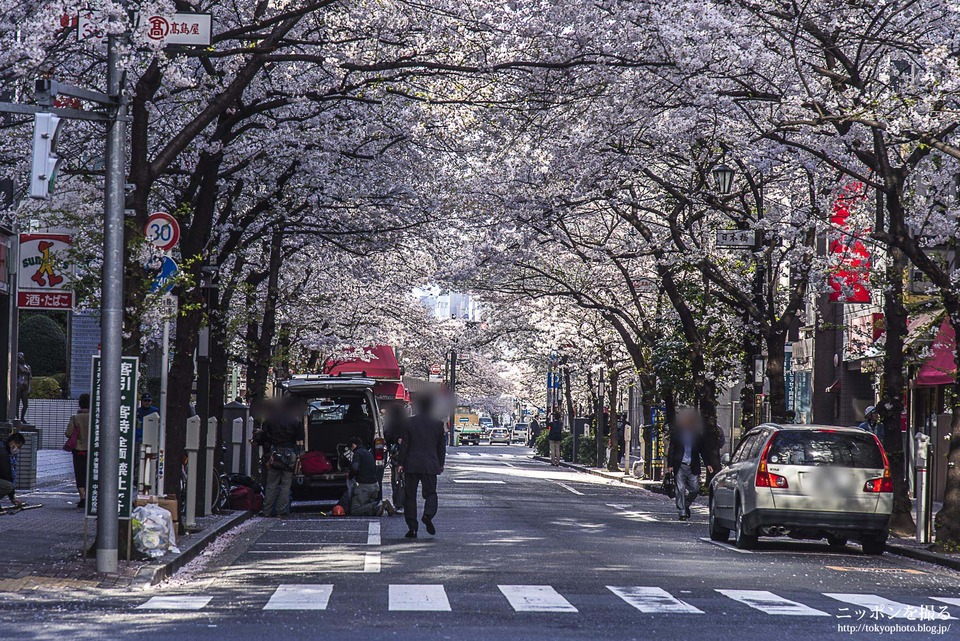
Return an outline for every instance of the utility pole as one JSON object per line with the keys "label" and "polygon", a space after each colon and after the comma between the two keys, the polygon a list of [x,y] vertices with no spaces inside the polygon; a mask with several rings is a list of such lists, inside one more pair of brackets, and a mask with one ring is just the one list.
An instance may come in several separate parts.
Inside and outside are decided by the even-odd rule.
{"label": "utility pole", "polygon": [[455,416],[457,409],[456,382],[457,354],[456,348],[451,348],[449,358],[449,380],[451,399],[452,405],[450,410],[448,444],[452,446],[456,444],[455,427]]}
{"label": "utility pole", "polygon": [[103,274],[102,272],[101,385],[99,480],[97,515],[97,571],[101,573],[116,573],[118,564],[118,500],[122,345],[124,242],[124,211],[126,107],[122,94],[120,60],[120,46],[127,35],[110,34],[108,38],[107,95],[116,100],[115,117],[107,123]]}
{"label": "utility pole", "polygon": [[605,374],[602,366],[599,371],[598,386],[598,400],[596,418],[596,432],[595,436],[597,453],[596,460],[597,467],[603,467],[605,456],[605,449],[603,429],[603,417],[605,386]]}

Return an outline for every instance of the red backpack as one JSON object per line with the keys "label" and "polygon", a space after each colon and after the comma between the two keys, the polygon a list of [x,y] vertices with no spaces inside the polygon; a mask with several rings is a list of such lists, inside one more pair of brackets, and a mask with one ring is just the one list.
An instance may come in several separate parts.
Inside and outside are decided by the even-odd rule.
{"label": "red backpack", "polygon": [[230,509],[237,510],[250,510],[258,512],[262,509],[264,498],[262,494],[247,486],[240,485],[232,488],[228,498],[228,505]]}
{"label": "red backpack", "polygon": [[300,473],[306,476],[325,474],[333,471],[333,466],[329,459],[322,452],[316,451],[308,451],[301,455],[300,460]]}

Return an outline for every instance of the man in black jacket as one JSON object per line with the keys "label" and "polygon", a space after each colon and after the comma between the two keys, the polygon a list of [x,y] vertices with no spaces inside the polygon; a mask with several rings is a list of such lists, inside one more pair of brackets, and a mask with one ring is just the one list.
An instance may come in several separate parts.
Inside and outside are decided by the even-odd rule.
{"label": "man in black jacket", "polygon": [[23,503],[16,499],[15,494],[15,481],[11,461],[11,457],[17,455],[25,442],[24,436],[18,432],[12,432],[4,441],[0,442],[0,502],[5,497],[9,497],[14,506],[19,508]]}
{"label": "man in black jacket", "polygon": [[399,456],[401,464],[401,471],[404,475],[404,516],[409,528],[406,538],[416,538],[418,529],[417,514],[417,486],[422,484],[422,495],[424,499],[424,508],[422,520],[428,533],[432,535],[436,533],[433,521],[438,509],[437,484],[437,476],[443,472],[445,460],[446,438],[443,423],[431,416],[432,398],[425,395],[418,397],[416,404],[418,413],[407,422],[406,431],[402,440]]}
{"label": "man in black jacket", "polygon": [[694,408],[685,408],[677,412],[674,428],[670,431],[670,440],[667,458],[667,472],[674,472],[676,485],[676,504],[679,520],[684,521],[690,517],[690,506],[699,494],[700,484],[701,458],[706,465],[708,473],[713,473],[713,467],[707,460],[706,454],[703,450],[704,446],[703,425],[699,414]]}

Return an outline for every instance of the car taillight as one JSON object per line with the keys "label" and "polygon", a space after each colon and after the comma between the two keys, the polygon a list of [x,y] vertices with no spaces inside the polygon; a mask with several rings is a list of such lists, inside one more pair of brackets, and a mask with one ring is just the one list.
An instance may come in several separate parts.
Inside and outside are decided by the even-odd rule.
{"label": "car taillight", "polygon": [[882,477],[868,480],[865,484],[863,490],[864,492],[877,493],[893,493],[893,484],[889,469],[885,469]]}
{"label": "car taillight", "polygon": [[863,491],[873,493],[893,493],[893,484],[890,472],[888,459],[884,449],[879,439],[875,434],[871,434],[881,454],[884,467],[884,471],[882,477],[869,480],[864,485]]}
{"label": "car taillight", "polygon": [[767,457],[774,438],[771,438],[766,445],[761,455],[755,480],[755,487],[788,488],[789,486],[787,479],[782,476],[767,471]]}
{"label": "car taillight", "polygon": [[385,460],[385,441],[381,438],[377,438],[374,442],[374,450],[375,460],[380,461]]}

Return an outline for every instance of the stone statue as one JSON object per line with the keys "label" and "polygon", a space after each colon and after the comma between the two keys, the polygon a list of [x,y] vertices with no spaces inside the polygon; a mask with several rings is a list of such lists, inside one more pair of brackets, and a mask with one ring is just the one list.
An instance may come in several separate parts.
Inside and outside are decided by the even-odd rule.
{"label": "stone statue", "polygon": [[21,407],[19,417],[21,422],[26,423],[25,419],[27,411],[33,376],[31,367],[27,364],[23,353],[19,352],[17,356],[18,363],[17,368],[17,396],[18,404]]}

